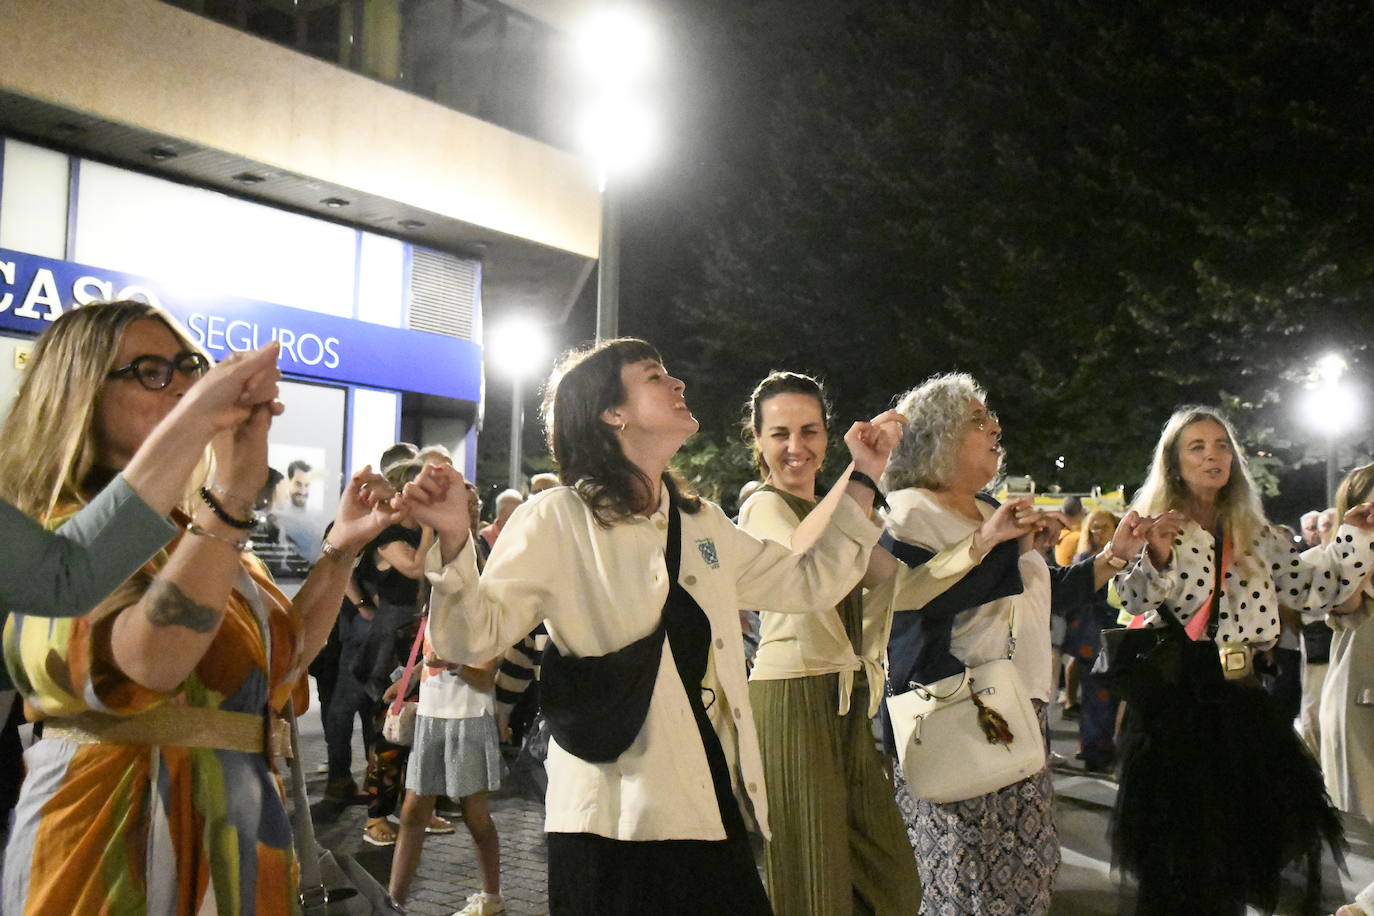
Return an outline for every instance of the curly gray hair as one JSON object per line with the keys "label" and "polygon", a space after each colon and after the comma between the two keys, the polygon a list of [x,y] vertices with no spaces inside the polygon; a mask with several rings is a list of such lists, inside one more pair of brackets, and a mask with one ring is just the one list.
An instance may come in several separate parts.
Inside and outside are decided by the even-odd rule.
{"label": "curly gray hair", "polygon": [[899,397],[896,409],[907,418],[908,423],[900,441],[892,453],[882,481],[885,489],[890,491],[912,487],[938,489],[946,486],[953,474],[968,415],[970,399],[986,401],[986,393],[971,376],[965,373],[948,373],[932,377]]}

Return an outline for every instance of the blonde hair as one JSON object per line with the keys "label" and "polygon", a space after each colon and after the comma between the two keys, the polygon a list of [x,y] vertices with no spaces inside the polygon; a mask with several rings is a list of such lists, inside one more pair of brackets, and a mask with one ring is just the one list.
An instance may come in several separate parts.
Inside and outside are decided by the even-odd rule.
{"label": "blonde hair", "polygon": [[1268,527],[1258,492],[1232,425],[1220,411],[1209,407],[1191,405],[1177,409],[1165,424],[1156,447],[1147,479],[1135,496],[1131,508],[1143,515],[1158,515],[1174,508],[1188,514],[1190,495],[1182,478],[1178,447],[1184,429],[1195,422],[1212,421],[1223,427],[1232,451],[1232,461],[1228,483],[1218,492],[1216,504],[1218,518],[1235,543],[1249,543]]}
{"label": "blonde hair", "polygon": [[1322,542],[1329,544],[1345,515],[1352,507],[1368,500],[1374,490],[1374,464],[1367,464],[1354,469],[1344,478],[1337,491],[1335,499],[1335,517]]}
{"label": "blonde hair", "polygon": [[[87,500],[83,485],[96,463],[94,427],[108,373],[113,370],[126,330],[137,321],[150,318],[162,322],[185,350],[204,354],[170,315],[146,303],[126,300],[91,304],[64,313],[40,337],[25,367],[24,377],[0,436],[0,496],[30,516],[43,519],[59,504],[84,504]],[[208,457],[192,480],[191,494],[208,472]]]}
{"label": "blonde hair", "polygon": [[1102,516],[1111,519],[1113,531],[1121,519],[1114,513],[1105,509],[1096,509],[1085,514],[1080,527],[1079,539],[1077,543],[1077,549],[1080,553],[1091,550],[1097,549],[1093,544],[1091,534],[1091,528],[1094,521]]}

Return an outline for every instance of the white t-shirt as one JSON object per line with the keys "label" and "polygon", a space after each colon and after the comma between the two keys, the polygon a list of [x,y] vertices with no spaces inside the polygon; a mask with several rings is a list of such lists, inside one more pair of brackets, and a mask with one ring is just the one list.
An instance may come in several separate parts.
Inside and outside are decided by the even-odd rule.
{"label": "white t-shirt", "polygon": [[481,691],[466,682],[455,669],[422,667],[417,713],[431,718],[454,719],[471,718],[494,714],[494,695],[492,691]]}

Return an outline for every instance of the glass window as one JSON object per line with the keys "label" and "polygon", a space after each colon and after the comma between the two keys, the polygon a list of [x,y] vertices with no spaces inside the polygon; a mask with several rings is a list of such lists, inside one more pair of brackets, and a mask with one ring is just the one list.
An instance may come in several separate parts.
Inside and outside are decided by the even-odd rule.
{"label": "glass window", "polygon": [[560,32],[495,0],[320,0],[297,3],[288,11],[280,0],[164,0],[173,5],[395,85],[416,94],[547,143],[567,148],[573,136],[566,118],[569,80],[558,78]]}
{"label": "glass window", "polygon": [[269,435],[269,480],[259,495],[257,509],[264,521],[252,532],[253,549],[280,582],[298,585],[318,557],[324,530],[335,514],[343,485],[343,459],[346,388],[282,381],[279,396],[287,411],[273,423]]}

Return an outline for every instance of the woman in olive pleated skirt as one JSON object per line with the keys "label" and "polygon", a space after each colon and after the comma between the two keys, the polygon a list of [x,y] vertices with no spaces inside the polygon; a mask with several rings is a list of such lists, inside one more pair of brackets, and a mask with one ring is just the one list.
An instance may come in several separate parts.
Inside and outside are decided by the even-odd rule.
{"label": "woman in olive pleated skirt", "polygon": [[[922,896],[914,857],[893,797],[893,788],[874,741],[872,718],[882,694],[881,638],[875,639],[870,661],[863,660],[863,604],[858,588],[833,609],[813,614],[764,613],[750,690],[769,800],[772,835],[765,857],[766,885],[775,915],[784,916],[842,913],[915,914]],[[814,379],[791,373],[774,373],[758,385],[748,405],[748,423],[765,485],[741,508],[741,527],[761,537],[791,543],[797,528],[816,505],[815,479],[824,455],[828,411],[823,391]]]}

